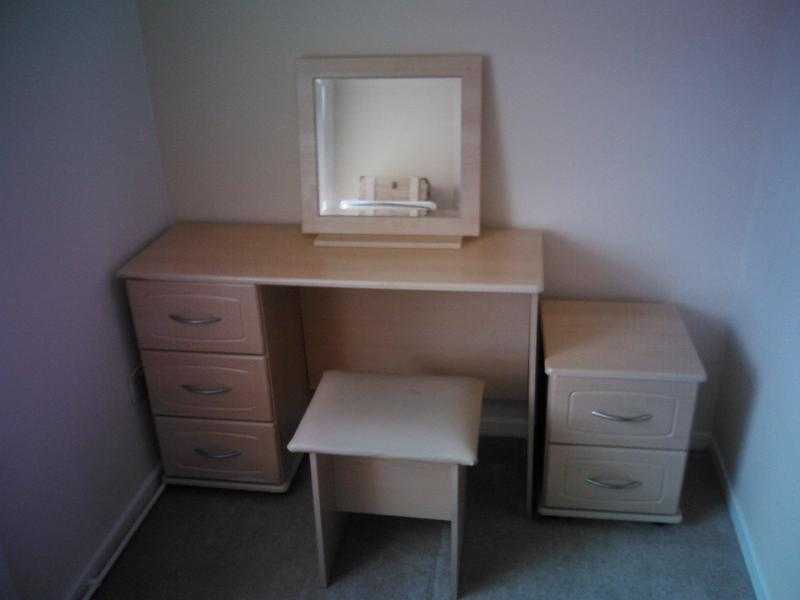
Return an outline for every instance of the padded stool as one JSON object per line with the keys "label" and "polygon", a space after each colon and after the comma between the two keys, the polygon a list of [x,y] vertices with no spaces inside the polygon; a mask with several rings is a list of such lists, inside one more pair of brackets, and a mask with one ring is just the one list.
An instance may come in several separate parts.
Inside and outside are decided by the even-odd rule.
{"label": "padded stool", "polygon": [[476,379],[444,376],[398,376],[327,371],[323,376],[306,413],[288,447],[291,452],[309,452],[310,458],[319,567],[323,586],[329,585],[337,541],[347,513],[352,512],[445,520],[451,522],[451,593],[454,598],[458,593],[459,567],[465,511],[465,467],[476,463],[484,383]]}

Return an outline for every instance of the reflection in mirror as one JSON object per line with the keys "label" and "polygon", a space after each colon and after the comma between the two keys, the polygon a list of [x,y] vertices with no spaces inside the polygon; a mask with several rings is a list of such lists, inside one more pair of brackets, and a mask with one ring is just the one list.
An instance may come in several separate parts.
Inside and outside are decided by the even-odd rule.
{"label": "reflection in mirror", "polygon": [[461,77],[422,77],[414,78],[314,78],[315,124],[320,215],[424,217],[458,217],[461,176]]}

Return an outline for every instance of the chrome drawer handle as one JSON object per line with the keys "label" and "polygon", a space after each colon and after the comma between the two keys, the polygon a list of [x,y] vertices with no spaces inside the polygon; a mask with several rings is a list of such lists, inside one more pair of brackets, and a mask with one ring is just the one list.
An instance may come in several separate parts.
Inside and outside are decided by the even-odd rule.
{"label": "chrome drawer handle", "polygon": [[585,480],[587,484],[606,489],[620,490],[633,489],[642,485],[642,481],[633,480],[623,483],[613,483],[605,482],[588,477]]}
{"label": "chrome drawer handle", "polygon": [[224,452],[215,453],[207,450],[203,448],[195,448],[194,452],[203,457],[209,459],[219,460],[224,459],[229,459],[234,458],[242,454],[242,450],[232,450]]}
{"label": "chrome drawer handle", "polygon": [[184,384],[180,386],[187,391],[194,394],[208,396],[225,394],[231,391],[231,388],[226,387],[210,388],[203,388],[196,386],[188,384]]}
{"label": "chrome drawer handle", "polygon": [[590,414],[599,418],[616,422],[642,422],[649,421],[654,416],[651,414],[645,414],[629,417],[617,415],[609,414],[599,410],[593,410]]}
{"label": "chrome drawer handle", "polygon": [[169,317],[173,320],[181,324],[186,325],[191,325],[195,326],[208,325],[216,323],[222,320],[222,317],[195,318],[185,317],[180,315],[170,314]]}

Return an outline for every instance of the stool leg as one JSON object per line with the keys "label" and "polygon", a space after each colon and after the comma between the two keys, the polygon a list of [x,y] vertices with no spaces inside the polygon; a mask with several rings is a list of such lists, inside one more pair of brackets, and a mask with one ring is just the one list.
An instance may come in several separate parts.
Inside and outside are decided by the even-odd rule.
{"label": "stool leg", "polygon": [[331,580],[337,545],[343,529],[346,517],[346,513],[335,510],[335,498],[332,459],[328,456],[315,453],[309,453],[310,460],[314,507],[316,538],[320,577],[323,586],[327,587]]}
{"label": "stool leg", "polygon": [[460,559],[463,542],[463,532],[465,516],[465,495],[466,473],[465,467],[460,465],[451,465],[451,485],[453,506],[451,522],[451,597],[454,599],[458,597],[459,589]]}

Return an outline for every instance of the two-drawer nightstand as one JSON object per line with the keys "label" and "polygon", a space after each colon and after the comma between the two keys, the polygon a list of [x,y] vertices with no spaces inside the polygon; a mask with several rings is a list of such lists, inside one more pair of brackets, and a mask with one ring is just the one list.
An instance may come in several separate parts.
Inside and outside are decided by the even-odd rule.
{"label": "two-drawer nightstand", "polygon": [[698,387],[706,374],[675,306],[661,304],[560,301],[544,301],[542,307],[545,371],[548,376],[544,488],[538,511],[544,515],[569,516],[678,523],[682,517],[679,505]]}
{"label": "two-drawer nightstand", "polygon": [[301,457],[286,452],[286,447],[306,407],[309,397],[298,292],[291,288],[240,285],[128,280],[128,291],[167,483],[174,483],[279,492],[287,490]]}

